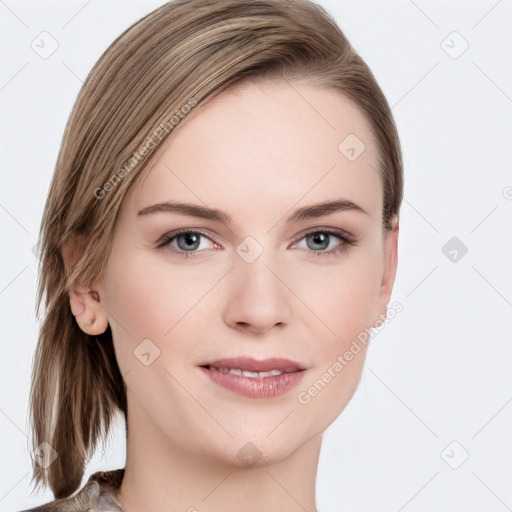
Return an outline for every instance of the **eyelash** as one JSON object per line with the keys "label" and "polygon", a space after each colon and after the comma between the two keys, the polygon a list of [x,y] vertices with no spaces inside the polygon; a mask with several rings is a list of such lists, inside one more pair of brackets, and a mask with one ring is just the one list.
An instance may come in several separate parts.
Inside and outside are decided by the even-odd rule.
{"label": "eyelash", "polygon": [[[344,231],[332,228],[327,228],[321,229],[317,228],[309,231],[292,243],[294,245],[310,235],[321,233],[335,236],[342,244],[328,251],[306,251],[314,253],[316,257],[331,256],[335,256],[346,251],[349,245],[356,246],[356,241]],[[166,248],[175,239],[180,235],[185,234],[194,234],[204,236],[214,243],[208,235],[202,231],[189,229],[184,229],[176,230],[163,235],[157,242],[157,248]],[[186,251],[171,249],[172,252],[182,258],[195,257],[204,251]]]}

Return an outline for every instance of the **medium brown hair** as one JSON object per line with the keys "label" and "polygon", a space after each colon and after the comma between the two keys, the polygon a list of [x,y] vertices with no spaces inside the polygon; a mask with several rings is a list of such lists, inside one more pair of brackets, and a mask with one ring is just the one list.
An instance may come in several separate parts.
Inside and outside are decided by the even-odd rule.
{"label": "medium brown hair", "polygon": [[[110,327],[101,335],[91,336],[81,331],[70,309],[69,293],[77,283],[87,286],[103,276],[110,253],[116,219],[123,199],[133,183],[139,183],[149,168],[148,163],[192,110],[224,91],[252,80],[275,80],[300,81],[336,89],[355,103],[369,122],[378,150],[380,175],[383,187],[383,228],[388,231],[390,218],[398,215],[403,193],[402,161],[398,135],[389,105],[370,69],[352,47],[332,17],[324,8],[308,0],[176,0],[164,4],[135,23],[115,39],[93,67],[79,93],[66,127],[44,210],[39,237],[40,255],[36,310],[39,317],[43,295],[45,307],[33,367],[30,404],[34,449],[46,441],[59,456],[47,468],[33,460],[33,482],[50,486],[56,498],[67,497],[80,487],[85,468],[100,439],[105,442],[116,412],[127,413],[126,388],[116,360]],[[62,254],[63,245],[72,238],[80,241],[79,257],[70,270],[66,268]]]}

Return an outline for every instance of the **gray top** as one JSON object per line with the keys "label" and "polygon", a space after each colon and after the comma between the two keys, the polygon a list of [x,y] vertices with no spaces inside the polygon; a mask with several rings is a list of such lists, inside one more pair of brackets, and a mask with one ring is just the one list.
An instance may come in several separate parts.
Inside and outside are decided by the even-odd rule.
{"label": "gray top", "polygon": [[124,468],[120,469],[107,471],[100,471],[92,474],[84,486],[68,497],[52,501],[37,507],[25,510],[20,512],[123,512],[123,503],[118,493],[124,474]]}

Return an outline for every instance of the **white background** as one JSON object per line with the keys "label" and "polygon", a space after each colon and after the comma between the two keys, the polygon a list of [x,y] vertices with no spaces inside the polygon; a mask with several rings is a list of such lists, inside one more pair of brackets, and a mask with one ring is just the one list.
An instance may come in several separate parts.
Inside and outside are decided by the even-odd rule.
{"label": "white background", "polygon": [[[413,0],[375,1],[324,0],[320,2],[333,13],[345,34],[373,71],[393,109],[403,147],[405,166],[405,197],[402,208],[398,274],[392,301],[401,301],[404,309],[372,340],[361,384],[350,404],[325,435],[317,481],[319,511],[500,512],[512,509],[512,354],[510,330],[512,315],[512,70],[512,3],[508,0],[453,1]],[[32,249],[36,242],[43,207],[65,124],[80,85],[99,56],[119,33],[163,2],[146,0],[39,2],[0,0],[0,139],[1,161],[0,218],[1,239],[0,294],[1,335],[0,359],[0,511],[19,510],[52,500],[51,491],[29,497],[30,466],[28,416],[30,373],[38,329],[34,312],[36,261]],[[83,482],[92,471],[124,467],[124,423],[121,417],[104,458],[99,452],[88,467]],[[46,30],[60,45],[48,59],[41,58],[30,46]],[[454,263],[441,249],[454,236],[469,250]]]}

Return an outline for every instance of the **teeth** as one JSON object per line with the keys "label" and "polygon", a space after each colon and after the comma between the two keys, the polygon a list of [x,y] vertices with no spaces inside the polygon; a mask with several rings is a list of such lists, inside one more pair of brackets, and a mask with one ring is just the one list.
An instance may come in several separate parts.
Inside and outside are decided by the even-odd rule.
{"label": "teeth", "polygon": [[[243,371],[242,370],[241,375],[252,378],[256,378],[259,377],[259,373],[257,372]],[[234,371],[238,372],[241,370],[236,370]],[[236,374],[238,374],[237,372]]]}
{"label": "teeth", "polygon": [[276,376],[281,374],[284,372],[277,370],[272,370],[268,372],[260,372],[260,376],[262,377],[271,376]]}
{"label": "teeth", "polygon": [[209,365],[209,369],[220,371],[222,373],[228,373],[247,377],[252,378],[263,378],[271,376],[276,376],[280,375],[284,372],[279,370],[274,370],[263,372],[259,372],[243,371],[239,369],[217,368],[210,366]]}

